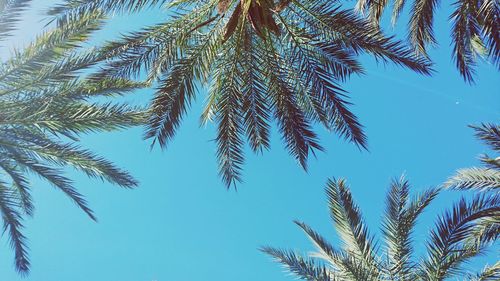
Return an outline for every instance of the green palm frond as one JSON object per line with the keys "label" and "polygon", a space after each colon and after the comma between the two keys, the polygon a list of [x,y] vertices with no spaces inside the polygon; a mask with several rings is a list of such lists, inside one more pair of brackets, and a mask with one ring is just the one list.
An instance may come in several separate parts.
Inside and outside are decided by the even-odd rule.
{"label": "green palm frond", "polygon": [[492,124],[482,124],[478,126],[469,126],[472,128],[476,131],[476,137],[481,140],[485,142],[490,148],[498,152],[500,152],[500,125],[494,124],[490,123]]}
{"label": "green palm frond", "polygon": [[[485,154],[480,157],[480,161],[484,164],[484,168],[475,167],[458,170],[455,175],[451,177],[443,184],[447,188],[465,190],[480,190],[495,191],[500,188],[500,157],[492,158]],[[469,126],[476,131],[476,137],[484,142],[493,150],[497,152],[500,151],[500,127],[495,124],[482,124],[478,126]]]}
{"label": "green palm frond", "polygon": [[309,259],[300,256],[290,251],[286,251],[269,247],[264,247],[260,250],[273,257],[278,262],[284,265],[287,269],[289,271],[295,275],[300,279],[305,280],[326,281],[330,281],[343,280],[338,278],[325,267],[317,264],[313,261]]}
{"label": "green palm frond", "polygon": [[23,205],[22,200],[20,200],[18,193],[7,185],[8,184],[0,181],[0,211],[4,225],[3,232],[8,232],[9,241],[11,246],[15,252],[15,267],[18,272],[25,275],[29,270],[30,262],[28,256],[28,248],[26,238],[22,232],[23,225],[22,222],[22,215],[19,211],[19,207]]}
{"label": "green palm frond", "polygon": [[500,171],[487,168],[470,168],[466,169],[462,169],[458,170],[456,174],[452,177],[444,184],[447,188],[467,190],[467,189],[486,190],[495,190],[500,188]]}
{"label": "green palm frond", "polygon": [[[495,0],[458,0],[451,3],[453,11],[449,18],[452,23],[451,34],[453,45],[453,53],[452,57],[461,75],[465,81],[470,83],[474,82],[476,65],[479,58],[486,58],[500,70],[500,33],[498,27],[498,19],[500,15],[500,3]],[[437,44],[433,27],[436,13],[441,2],[440,0],[415,0],[411,1],[410,19],[408,27],[409,40],[418,54],[427,57],[428,46]],[[394,26],[408,1],[402,0],[382,0],[378,1],[366,0],[358,0],[356,7],[359,12],[366,15],[378,27],[384,11],[389,4],[393,4],[392,21]]]}
{"label": "green palm frond", "polygon": [[349,253],[337,250],[331,245],[320,235],[304,223],[295,221],[295,223],[300,227],[301,227],[317,248],[317,252],[310,254],[311,257],[320,259],[328,264],[336,276],[341,280],[345,279],[364,280],[378,280],[382,273],[379,269],[372,266],[362,259],[356,257]]}
{"label": "green palm frond", "polygon": [[468,275],[469,280],[474,281],[492,281],[499,280],[500,278],[500,261],[494,264],[495,265],[485,267],[482,272],[479,273],[474,276],[470,275],[469,277]]}
{"label": "green palm frond", "polygon": [[471,259],[485,253],[500,237],[500,197],[496,195],[478,195],[470,200],[461,199],[451,210],[438,217],[435,228],[431,230],[426,249],[428,254],[417,258],[413,243],[414,230],[419,216],[442,190],[438,188],[431,188],[411,197],[409,183],[402,177],[391,182],[386,201],[386,210],[382,225],[382,232],[387,247],[379,248],[373,245],[375,240],[368,233],[368,229],[362,221],[359,209],[354,203],[344,180],[329,180],[326,189],[333,221],[341,240],[341,247],[337,248],[330,244],[326,239],[304,223],[295,221],[315,245],[316,250],[304,258],[295,252],[267,247],[261,249],[287,267],[290,272],[300,279],[307,280],[332,280],[355,281],[359,280],[426,281],[449,280],[445,278],[462,278],[469,275],[469,280],[495,280],[498,275],[498,265],[486,268],[479,274],[471,272],[463,265]]}
{"label": "green palm frond", "polygon": [[470,233],[478,233],[473,231],[480,224],[485,220],[498,224],[500,223],[500,196],[496,195],[477,195],[469,202],[462,198],[454,207],[439,218],[434,229],[431,230],[430,239],[427,244],[428,258],[421,263],[421,269],[427,280],[442,280],[460,272],[460,265],[474,257],[482,254],[490,241],[481,237],[476,237],[480,239],[471,239]]}
{"label": "green palm frond", "polygon": [[68,0],[61,3],[59,3],[50,8],[48,12],[49,15],[57,16],[58,20],[62,21],[75,16],[92,13],[98,10],[113,12],[136,11],[145,8],[163,4],[167,2],[189,2],[187,1],[155,0]]}
{"label": "green palm frond", "polygon": [[415,265],[412,258],[413,251],[412,244],[412,233],[419,216],[439,193],[439,189],[430,189],[413,198],[408,197],[410,188],[408,181],[402,177],[392,182],[387,195],[386,204],[386,211],[385,218],[382,225],[382,231],[386,240],[388,259],[388,267],[390,276],[398,280],[410,280],[414,279],[413,269]]}
{"label": "green palm frond", "polygon": [[496,171],[500,170],[500,157],[492,158],[491,158],[486,154],[482,154],[479,159],[485,167],[490,168],[488,169],[498,170]]}
{"label": "green palm frond", "polygon": [[500,31],[498,23],[498,18],[500,18],[500,5],[498,1],[492,0],[484,0],[480,6],[478,13],[478,15],[484,36],[485,37],[483,41],[486,46],[487,54],[489,58],[491,58],[493,64],[500,70]]}
{"label": "green palm frond", "polygon": [[[481,36],[481,31],[477,16],[478,12],[478,8],[475,2],[477,1],[463,0],[455,3],[455,9],[449,18],[453,21],[452,34],[454,47],[453,49],[456,65],[461,74],[467,82],[473,82],[474,69],[476,65],[476,60],[475,56],[480,55],[476,51],[474,47],[475,40],[479,42],[482,45]],[[484,46],[481,46],[483,50]]]}
{"label": "green palm frond", "polygon": [[[25,215],[32,216],[34,211],[34,204],[31,192],[30,175],[35,175],[45,180],[68,197],[92,219],[97,220],[84,197],[69,178],[64,175],[67,167],[74,168],[91,177],[100,179],[127,188],[137,187],[137,181],[127,172],[117,167],[109,161],[79,146],[78,141],[80,135],[91,132],[113,131],[143,124],[146,120],[147,113],[143,108],[130,106],[120,103],[103,101],[108,97],[119,96],[143,87],[145,83],[136,82],[128,79],[103,76],[97,77],[98,74],[90,74],[93,66],[103,62],[106,58],[105,54],[96,50],[82,51],[80,47],[103,22],[103,14],[99,12],[83,15],[42,34],[24,48],[14,50],[11,56],[0,64],[0,172],[2,179],[0,186],[0,211],[4,224],[5,233],[8,235],[15,253],[15,267],[21,274],[27,274],[29,270],[28,248],[25,237],[22,233],[22,221]],[[0,20],[9,19],[9,23],[15,23],[14,19],[25,6],[19,1],[2,1],[0,5]]]}
{"label": "green palm frond", "polygon": [[107,13],[134,11],[154,5],[167,7],[172,16],[166,21],[125,36],[120,40],[107,44],[101,54],[109,59],[102,72],[123,79],[147,74],[147,82],[157,84],[157,91],[152,103],[152,113],[145,136],[165,149],[174,136],[197,93],[197,87],[208,89],[208,95],[201,119],[203,123],[213,120],[217,125],[217,143],[220,174],[227,187],[240,181],[244,157],[242,148],[247,139],[253,151],[258,152],[268,149],[271,123],[276,122],[286,148],[301,166],[306,170],[308,157],[323,149],[312,126],[317,122],[363,149],[367,149],[367,141],[361,123],[351,111],[347,92],[341,86],[350,76],[364,72],[357,58],[365,52],[383,63],[391,62],[423,74],[431,74],[431,64],[424,58],[418,58],[403,43],[385,35],[368,21],[347,10],[342,10],[336,1],[209,0],[201,1],[182,0],[174,1],[77,1],[69,0],[53,9],[50,13],[63,22],[67,16],[81,16],[95,10]]}
{"label": "green palm frond", "polygon": [[360,209],[354,202],[348,187],[346,185],[345,180],[329,180],[327,184],[327,192],[331,217],[335,223],[335,227],[344,244],[343,249],[359,259],[363,259],[369,264],[374,266],[376,265],[375,248],[374,238],[370,235],[367,227],[363,220]]}

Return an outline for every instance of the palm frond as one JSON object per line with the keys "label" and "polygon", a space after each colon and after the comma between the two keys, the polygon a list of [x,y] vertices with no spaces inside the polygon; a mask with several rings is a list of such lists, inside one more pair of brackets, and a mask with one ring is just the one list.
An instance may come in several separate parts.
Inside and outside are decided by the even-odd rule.
{"label": "palm frond", "polygon": [[490,148],[498,152],[500,152],[500,125],[483,123],[483,124],[476,126],[469,126],[472,128],[476,131],[476,137],[481,140],[485,142]]}
{"label": "palm frond", "polygon": [[321,259],[334,269],[332,271],[339,279],[344,280],[341,278],[350,278],[354,280],[377,280],[381,273],[379,269],[373,267],[361,259],[355,257],[351,254],[337,250],[331,245],[320,235],[304,223],[295,221],[295,223],[301,227],[307,235],[313,242],[318,250],[310,255],[313,257]]}
{"label": "palm frond", "polygon": [[307,169],[307,160],[310,153],[314,153],[314,149],[319,150],[323,150],[318,141],[317,136],[312,130],[311,124],[303,110],[297,105],[297,95],[294,90],[292,77],[290,77],[290,70],[282,60],[283,59],[277,51],[274,45],[270,42],[266,40],[265,45],[266,54],[265,52],[266,72],[265,74],[268,78],[268,91],[272,100],[271,106],[274,111],[282,137],[290,154],[292,154],[304,169]]}
{"label": "palm frond", "polygon": [[270,109],[269,101],[266,92],[265,79],[259,65],[263,64],[262,58],[259,57],[258,50],[255,44],[258,44],[257,40],[248,27],[246,27],[244,35],[244,59],[242,59],[241,68],[242,76],[241,80],[242,98],[242,111],[244,115],[244,127],[250,146],[254,152],[261,151],[270,147],[269,143],[270,127],[269,123],[270,115],[269,113]]}
{"label": "palm frond", "polygon": [[488,51],[488,56],[491,60],[494,65],[496,65],[497,69],[500,69],[500,30],[498,24],[498,20],[500,17],[500,5],[498,1],[492,0],[483,0],[478,12],[478,19],[480,22],[483,36],[484,34],[484,42]]}
{"label": "palm frond", "polygon": [[456,8],[450,17],[453,23],[452,31],[452,35],[454,47],[454,57],[457,67],[465,81],[471,83],[473,82],[474,68],[476,64],[476,52],[474,48],[474,40],[480,39],[480,27],[476,17],[478,8],[475,1],[462,0],[455,3]]}
{"label": "palm frond", "polygon": [[469,168],[458,170],[456,174],[450,178],[449,177],[448,181],[443,185],[448,188],[466,190],[470,189],[477,190],[495,190],[500,188],[500,171],[486,168]]}
{"label": "palm frond", "polygon": [[12,181],[12,187],[11,191],[17,194],[19,198],[20,206],[24,213],[29,216],[33,216],[34,208],[32,197],[30,193],[30,189],[28,180],[24,174],[16,168],[15,163],[6,159],[0,158],[0,167],[3,171]]}
{"label": "palm frond", "polygon": [[242,93],[241,91],[243,83],[239,77],[240,74],[239,63],[242,59],[244,48],[244,34],[245,27],[242,23],[235,27],[235,33],[224,47],[222,56],[230,56],[221,60],[222,64],[215,62],[216,71],[214,75],[214,84],[211,89],[211,96],[217,96],[214,106],[217,109],[215,115],[218,126],[216,142],[217,142],[217,155],[219,162],[219,173],[227,187],[241,181],[241,171],[244,160],[243,151],[243,134]]}
{"label": "palm frond", "polygon": [[481,161],[485,167],[491,169],[496,170],[500,170],[500,157],[492,158],[491,158],[486,154],[484,154],[480,156],[479,159]]}
{"label": "palm frond", "polygon": [[411,18],[409,24],[409,39],[418,53],[427,56],[427,45],[432,44],[437,44],[434,34],[433,25],[435,11],[440,3],[440,0],[415,0],[411,9]]}
{"label": "palm frond", "polygon": [[172,1],[162,0],[92,0],[66,0],[61,3],[55,5],[48,10],[48,15],[54,16],[60,22],[67,22],[70,17],[79,16],[94,12],[98,10],[104,11],[108,13],[130,11],[137,11],[143,8],[162,4]]}
{"label": "palm frond", "polygon": [[413,276],[414,263],[412,259],[413,250],[412,241],[412,234],[418,217],[437,195],[439,191],[438,189],[429,189],[420,195],[413,198],[409,198],[409,191],[410,187],[408,181],[402,177],[392,182],[387,195],[385,219],[382,225],[382,231],[386,239],[389,268],[389,275],[397,280],[411,280]]}
{"label": "palm frond", "polygon": [[313,260],[304,258],[292,252],[273,248],[269,247],[264,247],[260,250],[271,256],[278,262],[284,265],[288,270],[299,278],[303,280],[331,281],[340,280],[332,273],[327,269],[324,266],[316,264]]}
{"label": "palm frond", "polygon": [[376,264],[374,238],[370,235],[367,227],[362,218],[360,209],[354,202],[351,194],[344,180],[340,179],[341,180],[329,180],[327,183],[327,190],[326,188],[331,216],[335,223],[335,227],[343,243],[343,249],[355,257],[364,261],[371,266],[375,266]]}
{"label": "palm frond", "polygon": [[15,267],[17,271],[23,275],[26,275],[29,271],[30,262],[28,256],[28,248],[26,238],[22,232],[23,225],[22,222],[22,217],[18,209],[22,204],[16,194],[2,182],[0,182],[0,211],[4,224],[3,231],[8,233],[11,247],[14,249],[15,255]]}
{"label": "palm frond", "polygon": [[469,280],[474,281],[492,281],[499,280],[500,278],[500,261],[493,264],[495,265],[485,267],[482,272],[479,273],[474,276],[468,276]]}
{"label": "palm frond", "polygon": [[496,195],[477,195],[469,202],[462,198],[458,203],[454,205],[453,209],[440,216],[435,228],[431,232],[431,238],[427,245],[427,249],[429,256],[421,265],[422,270],[429,280],[442,280],[460,271],[460,267],[463,263],[472,258],[483,253],[487,243],[482,239],[474,240],[474,243],[466,243],[470,237],[469,235],[475,228],[478,222],[500,217],[500,196]]}

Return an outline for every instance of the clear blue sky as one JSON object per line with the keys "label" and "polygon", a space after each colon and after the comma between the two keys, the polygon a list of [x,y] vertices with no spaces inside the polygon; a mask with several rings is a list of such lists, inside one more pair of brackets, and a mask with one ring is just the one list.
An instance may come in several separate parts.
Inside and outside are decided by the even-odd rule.
{"label": "clear blue sky", "polygon": [[[0,241],[0,279],[7,281],[25,280],[44,281],[115,281],[178,281],[215,280],[219,281],[292,280],[279,265],[256,249],[262,245],[293,248],[305,253],[313,249],[308,240],[291,220],[298,219],[306,222],[334,242],[338,241],[328,214],[324,185],[328,177],[346,177],[351,186],[354,197],[359,204],[372,231],[378,235],[386,190],[391,179],[405,173],[416,191],[441,183],[458,168],[478,164],[476,156],[486,150],[474,137],[467,124],[500,121],[500,77],[493,66],[483,63],[478,70],[479,78],[475,86],[469,86],[462,81],[450,58],[449,9],[444,3],[437,17],[436,32],[440,47],[430,52],[438,72],[432,77],[424,77],[392,65],[378,65],[368,57],[361,59],[367,70],[366,76],[353,78],[345,84],[355,104],[352,108],[366,127],[371,152],[361,151],[317,126],[327,153],[319,153],[317,159],[311,159],[309,173],[305,173],[284,150],[277,132],[273,132],[272,149],[260,157],[247,153],[243,182],[237,192],[226,190],[217,175],[213,125],[201,129],[198,122],[205,93],[201,92],[168,151],[149,150],[149,143],[141,139],[142,129],[138,128],[119,133],[90,135],[82,139],[84,145],[129,170],[142,184],[135,190],[123,190],[105,183],[88,179],[79,173],[70,173],[79,188],[88,198],[99,219],[98,223],[92,222],[63,195],[44,182],[33,178],[33,189],[37,207],[35,217],[26,221],[26,233],[30,240],[32,271],[28,278],[22,279],[14,272],[11,252],[4,237]],[[99,34],[96,39],[110,38],[120,30],[134,29],[163,17],[157,10],[140,15],[115,19],[107,30]],[[457,197],[457,193],[447,192],[442,194],[422,218],[415,239],[420,247],[437,213]],[[42,27],[40,13],[49,1],[37,0],[14,44],[19,45]],[[151,89],[134,93],[133,100],[146,102],[151,96]],[[493,256],[486,260],[493,262],[497,257]]]}

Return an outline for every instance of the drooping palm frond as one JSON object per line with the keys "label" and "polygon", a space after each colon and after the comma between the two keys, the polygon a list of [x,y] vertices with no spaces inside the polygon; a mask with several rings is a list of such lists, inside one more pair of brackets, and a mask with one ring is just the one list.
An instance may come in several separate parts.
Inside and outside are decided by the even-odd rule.
{"label": "drooping palm frond", "polygon": [[108,44],[103,52],[109,60],[103,72],[115,77],[128,78],[147,73],[147,82],[159,84],[152,105],[152,116],[149,121],[146,136],[165,148],[173,137],[197,92],[198,85],[209,89],[202,121],[214,121],[218,127],[217,143],[220,172],[226,187],[241,180],[241,171],[244,161],[243,148],[246,138],[254,152],[269,148],[270,123],[276,121],[287,150],[305,170],[309,156],[323,149],[312,126],[317,122],[363,149],[367,148],[367,141],[361,124],[351,111],[347,93],[340,85],[352,75],[364,73],[358,59],[359,54],[366,53],[383,62],[391,62],[423,74],[431,74],[430,65],[426,59],[416,57],[403,43],[385,35],[367,21],[348,10],[342,10],[335,1],[208,0],[202,1],[183,0],[175,1],[76,1],[70,0],[53,9],[51,14],[63,21],[67,15],[83,15],[96,9],[108,12],[132,12],[150,5],[165,5],[172,16],[167,21],[125,36],[120,40]]}
{"label": "drooping palm frond", "polygon": [[[116,130],[143,124],[147,116],[144,109],[115,102],[103,102],[105,98],[124,94],[144,86],[145,84],[121,78],[107,77],[95,77],[84,74],[91,71],[91,67],[103,61],[106,57],[96,50],[82,51],[80,47],[102,23],[103,15],[99,13],[91,13],[70,21],[38,36],[32,43],[22,49],[14,51],[12,55],[0,64],[0,173],[2,177],[0,184],[0,211],[4,224],[4,229],[10,240],[15,253],[15,267],[22,274],[28,273],[29,269],[28,249],[25,237],[22,233],[24,215],[31,216],[34,210],[34,204],[30,190],[29,175],[35,175],[45,180],[66,195],[92,219],[96,218],[84,197],[65,174],[64,169],[69,166],[90,176],[127,188],[135,187],[138,183],[129,173],[117,167],[109,161],[79,146],[77,138],[84,133]],[[14,5],[16,1],[8,1],[7,6],[0,5],[0,19],[13,15],[19,16],[19,4]],[[8,9],[17,9],[14,13]]]}
{"label": "drooping palm frond", "polygon": [[[449,178],[444,184],[446,188],[466,190],[478,190],[497,191],[500,187],[500,157],[492,158],[485,154],[479,158],[485,167],[478,168],[478,167],[467,168],[458,170],[455,175]],[[469,126],[476,131],[476,137],[486,143],[493,151],[500,152],[500,127],[495,124],[482,124],[479,126]]]}
{"label": "drooping palm frond", "polygon": [[[449,18],[452,23],[451,35],[453,44],[453,59],[461,75],[466,82],[473,83],[475,78],[475,68],[479,58],[485,58],[492,62],[496,67],[500,69],[500,31],[498,27],[498,21],[500,17],[500,3],[495,0],[457,0],[451,3],[453,11]],[[433,27],[437,10],[441,2],[440,0],[413,0],[411,4],[410,17],[408,28],[409,40],[417,53],[427,57],[428,46],[437,44]],[[374,24],[378,26],[384,11],[387,6],[392,3],[393,7],[392,16],[392,24],[396,23],[407,1],[403,0],[390,1],[386,0],[379,1],[363,0],[357,0],[356,9],[369,17]]]}
{"label": "drooping palm frond", "polygon": [[366,227],[362,222],[359,209],[354,203],[344,180],[329,180],[326,189],[333,221],[341,240],[341,247],[337,248],[303,222],[295,222],[307,235],[316,247],[316,251],[303,258],[295,252],[266,247],[261,250],[273,257],[294,275],[303,280],[333,280],[354,281],[361,280],[426,281],[445,280],[445,278],[461,278],[468,275],[471,280],[495,280],[498,275],[498,264],[487,268],[478,274],[470,272],[463,264],[482,253],[500,238],[500,197],[496,195],[479,195],[468,201],[463,199],[453,206],[452,210],[438,217],[435,228],[430,232],[430,238],[427,244],[427,256],[416,258],[416,251],[413,246],[413,233],[419,216],[440,192],[440,188],[431,188],[415,196],[410,196],[410,184],[403,178],[392,182],[387,195],[385,216],[382,226],[382,231],[387,247],[381,248],[373,246],[375,239],[370,236]]}
{"label": "drooping palm frond", "polygon": [[19,207],[24,205],[16,191],[11,188],[5,182],[0,182],[0,211],[4,225],[3,232],[7,232],[10,242],[11,247],[15,250],[15,264],[16,270],[22,274],[28,273],[30,262],[28,256],[28,248],[25,237],[22,232],[23,225],[22,222],[22,216],[19,211]]}

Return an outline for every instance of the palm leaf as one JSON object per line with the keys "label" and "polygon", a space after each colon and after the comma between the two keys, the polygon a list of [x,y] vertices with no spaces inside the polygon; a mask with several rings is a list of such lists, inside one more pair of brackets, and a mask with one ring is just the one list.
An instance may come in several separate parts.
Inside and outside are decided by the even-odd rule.
{"label": "palm leaf", "polygon": [[448,181],[444,184],[447,188],[467,190],[467,189],[484,190],[494,190],[500,188],[500,171],[486,168],[469,168],[467,169],[461,169],[457,171],[456,175],[448,179]]}
{"label": "palm leaf", "polygon": [[431,232],[431,238],[427,245],[429,256],[425,261],[421,263],[422,270],[429,280],[442,280],[459,271],[462,264],[468,260],[483,253],[487,243],[484,239],[474,240],[474,243],[467,243],[470,234],[482,220],[496,218],[497,224],[500,217],[500,197],[496,195],[477,195],[469,202],[462,198],[457,204],[455,204],[452,210],[447,212],[439,218],[434,229]]}
{"label": "palm leaf", "polygon": [[373,237],[370,235],[367,227],[363,221],[359,207],[354,202],[351,194],[344,180],[328,180],[326,193],[327,192],[331,216],[335,223],[335,227],[343,242],[343,249],[358,259],[362,259],[371,266],[376,266],[375,251],[375,247]]}
{"label": "palm leaf", "polygon": [[333,273],[329,272],[324,266],[318,265],[313,261],[309,259],[305,259],[298,255],[292,252],[277,249],[268,247],[265,247],[260,250],[273,257],[280,263],[284,265],[287,269],[289,271],[294,274],[299,278],[303,280],[331,281],[338,280]]}

